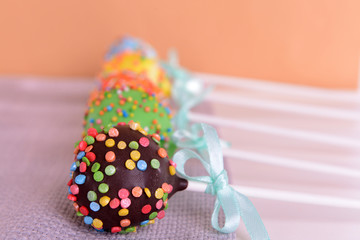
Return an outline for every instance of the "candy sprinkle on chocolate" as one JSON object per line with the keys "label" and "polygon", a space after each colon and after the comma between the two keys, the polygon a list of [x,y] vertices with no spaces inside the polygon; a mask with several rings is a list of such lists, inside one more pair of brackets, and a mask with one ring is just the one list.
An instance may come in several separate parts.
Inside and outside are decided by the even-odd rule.
{"label": "candy sprinkle on chocolate", "polygon": [[[68,199],[72,201],[77,215],[83,218],[84,223],[93,227],[98,231],[103,231],[127,233],[136,231],[136,226],[154,224],[155,218],[162,219],[165,215],[164,211],[168,206],[167,201],[175,192],[185,189],[187,181],[175,176],[175,167],[168,158],[166,150],[158,145],[153,138],[157,139],[159,135],[147,135],[146,131],[136,122],[132,122],[131,127],[123,122],[113,126],[105,126],[104,131],[98,133],[96,129],[89,128],[86,137],[75,146],[75,160],[70,167],[72,180],[68,182],[69,193]],[[104,116],[111,111],[118,111],[108,103],[106,109],[102,109]],[[141,108],[137,99],[131,101]]]}

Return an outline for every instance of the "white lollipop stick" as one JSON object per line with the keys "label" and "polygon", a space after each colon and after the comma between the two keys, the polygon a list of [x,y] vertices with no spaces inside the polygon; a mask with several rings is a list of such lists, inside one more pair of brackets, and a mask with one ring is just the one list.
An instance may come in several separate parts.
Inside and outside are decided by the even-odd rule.
{"label": "white lollipop stick", "polygon": [[[360,209],[360,200],[322,195],[288,191],[261,188],[231,185],[235,190],[249,197],[264,199],[275,200],[289,202],[307,204],[326,206],[335,207],[355,209]],[[199,182],[189,181],[188,187],[186,190],[190,191],[201,192],[205,192],[207,185]]]}

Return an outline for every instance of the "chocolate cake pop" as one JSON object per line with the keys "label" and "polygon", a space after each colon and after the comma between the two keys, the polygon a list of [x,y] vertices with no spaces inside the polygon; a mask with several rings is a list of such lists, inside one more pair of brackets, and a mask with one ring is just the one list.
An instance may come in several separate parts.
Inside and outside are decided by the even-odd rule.
{"label": "chocolate cake pop", "polygon": [[187,180],[180,178],[176,176],[175,163],[168,159],[166,150],[159,146],[160,137],[157,133],[150,135],[138,124],[132,121],[128,124],[120,123],[114,127],[107,127],[99,134],[95,128],[88,128],[88,134],[78,144],[75,149],[75,160],[71,167],[72,177],[69,183],[69,199],[74,201],[73,205],[79,216],[84,216],[84,222],[92,226],[99,231],[124,232],[136,231],[136,226],[145,226],[152,223],[157,219],[162,219],[168,206],[168,199],[178,191],[184,190],[187,186]]}

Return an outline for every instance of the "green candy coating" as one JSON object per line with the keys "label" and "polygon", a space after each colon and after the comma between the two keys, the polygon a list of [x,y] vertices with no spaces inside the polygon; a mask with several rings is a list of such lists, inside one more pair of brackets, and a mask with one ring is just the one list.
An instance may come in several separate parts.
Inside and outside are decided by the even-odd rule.
{"label": "green candy coating", "polygon": [[113,125],[109,123],[109,124],[106,125],[103,129],[104,133],[106,133],[106,135],[109,131],[113,126]]}
{"label": "green candy coating", "polygon": [[[104,92],[104,97],[101,99],[96,99],[91,102],[85,117],[85,131],[92,127],[96,129],[99,133],[104,128],[105,133],[113,126],[120,122],[128,122],[132,120],[141,124],[139,125],[150,134],[157,133],[166,138],[170,137],[172,133],[172,127],[171,120],[169,116],[167,108],[163,107],[156,98],[143,91],[133,89],[120,91],[120,90],[115,89]],[[165,148],[163,139],[160,144]]]}

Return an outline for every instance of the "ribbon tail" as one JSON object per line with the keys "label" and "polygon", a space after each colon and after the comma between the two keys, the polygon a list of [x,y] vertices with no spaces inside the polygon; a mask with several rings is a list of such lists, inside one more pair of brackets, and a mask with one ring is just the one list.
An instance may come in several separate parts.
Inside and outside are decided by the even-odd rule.
{"label": "ribbon tail", "polygon": [[[217,192],[214,211],[213,212],[211,220],[213,228],[220,232],[225,233],[231,233],[235,231],[238,227],[240,223],[240,217],[241,215],[239,203],[235,197],[234,199],[234,194],[229,186]],[[218,218],[220,208],[222,208],[225,216],[225,222],[223,227],[219,227]]]}
{"label": "ribbon tail", "polygon": [[258,212],[250,200],[244,195],[238,192],[236,192],[238,195],[238,202],[241,207],[240,208],[240,215],[251,238],[251,239],[258,240],[270,240],[270,238]]}

